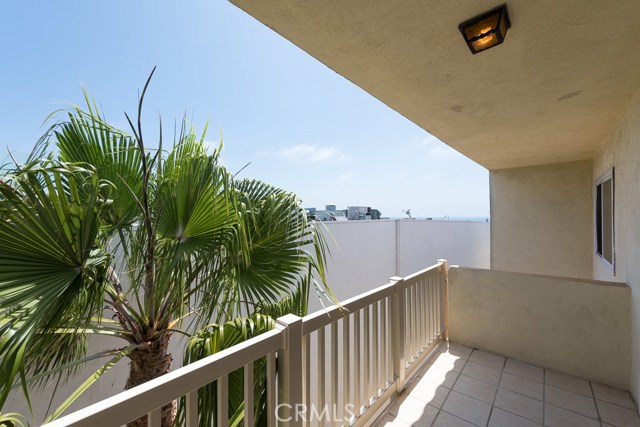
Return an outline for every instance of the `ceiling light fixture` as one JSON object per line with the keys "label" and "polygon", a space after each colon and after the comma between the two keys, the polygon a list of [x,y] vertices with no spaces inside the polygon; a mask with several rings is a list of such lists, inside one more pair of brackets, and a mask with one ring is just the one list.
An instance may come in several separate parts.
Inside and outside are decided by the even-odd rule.
{"label": "ceiling light fixture", "polygon": [[463,36],[469,48],[473,54],[478,53],[500,44],[504,41],[507,31],[511,26],[506,4],[503,4],[495,8],[472,18],[460,24],[459,29]]}

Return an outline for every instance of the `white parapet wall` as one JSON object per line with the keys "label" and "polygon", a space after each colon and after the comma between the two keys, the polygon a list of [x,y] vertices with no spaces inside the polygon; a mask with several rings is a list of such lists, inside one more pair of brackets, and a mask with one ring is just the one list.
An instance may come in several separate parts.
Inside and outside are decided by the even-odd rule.
{"label": "white parapet wall", "polygon": [[[324,230],[331,255],[326,266],[329,284],[340,300],[352,297],[386,283],[391,276],[405,276],[434,264],[439,259],[447,259],[449,263],[479,268],[489,268],[490,260],[490,222],[454,221],[440,221],[409,219],[392,220],[351,221],[345,222],[319,222],[319,227]],[[312,294],[310,298],[310,312],[318,309],[322,306]]]}
{"label": "white parapet wall", "polygon": [[631,362],[630,357],[631,323],[630,310],[631,296],[630,289],[626,284],[487,270],[451,267],[449,271],[449,336],[451,341],[514,358],[522,361],[629,390]]}

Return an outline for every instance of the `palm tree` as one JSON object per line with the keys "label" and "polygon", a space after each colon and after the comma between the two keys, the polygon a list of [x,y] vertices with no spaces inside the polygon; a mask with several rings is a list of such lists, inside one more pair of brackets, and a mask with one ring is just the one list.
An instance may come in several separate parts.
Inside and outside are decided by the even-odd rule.
{"label": "palm tree", "polygon": [[[41,140],[27,162],[0,177],[0,369],[0,409],[13,386],[20,384],[28,397],[27,388],[75,374],[83,363],[100,356],[108,361],[49,417],[57,417],[88,387],[119,360],[127,356],[131,363],[126,388],[130,388],[169,372],[172,357],[167,348],[171,337],[178,333],[189,335],[211,322],[221,323],[251,314],[282,299],[294,300],[302,280],[312,280],[318,290],[328,296],[324,273],[325,243],[294,195],[255,180],[237,180],[219,163],[220,148],[208,155],[204,138],[183,122],[168,153],[162,150],[162,124],[157,151],[145,148],[140,118],[143,102],[153,71],[140,96],[136,124],[124,113],[131,126],[132,135],[108,125],[88,96],[86,111],[78,107],[67,109],[64,120],[53,125]],[[87,337],[96,335],[121,338],[123,346],[87,355]],[[175,403],[162,408],[163,426],[170,426],[176,414]],[[131,425],[146,425],[144,417]]]}

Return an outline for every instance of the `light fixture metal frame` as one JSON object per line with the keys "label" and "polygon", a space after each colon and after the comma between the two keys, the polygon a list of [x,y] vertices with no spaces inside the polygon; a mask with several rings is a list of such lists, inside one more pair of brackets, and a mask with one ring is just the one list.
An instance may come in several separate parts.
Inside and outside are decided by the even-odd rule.
{"label": "light fixture metal frame", "polygon": [[[458,27],[469,49],[474,55],[499,45],[503,43],[507,32],[511,27],[511,25],[506,2],[488,11],[475,16],[459,24]],[[495,28],[488,32],[472,38],[468,39],[464,29],[494,15],[498,15],[498,19]],[[499,42],[481,50],[475,50],[472,43],[491,34],[495,34]],[[503,35],[500,30],[503,19],[505,22],[505,30]]]}

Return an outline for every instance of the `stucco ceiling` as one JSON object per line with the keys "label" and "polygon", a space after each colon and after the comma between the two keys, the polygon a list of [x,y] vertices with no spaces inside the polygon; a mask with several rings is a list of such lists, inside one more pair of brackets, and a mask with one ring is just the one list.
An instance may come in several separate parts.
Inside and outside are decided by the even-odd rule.
{"label": "stucco ceiling", "polygon": [[597,1],[591,0],[511,0],[507,2],[512,25],[503,44],[474,56],[470,53],[458,30],[459,23],[497,5],[500,1],[470,0],[333,0],[311,1],[289,0],[230,0],[235,4],[325,64],[454,148],[490,170],[589,159],[611,134],[635,91],[640,87],[640,0]]}

